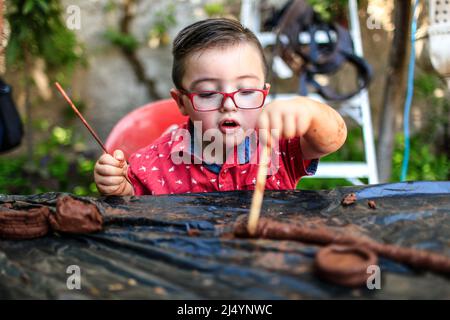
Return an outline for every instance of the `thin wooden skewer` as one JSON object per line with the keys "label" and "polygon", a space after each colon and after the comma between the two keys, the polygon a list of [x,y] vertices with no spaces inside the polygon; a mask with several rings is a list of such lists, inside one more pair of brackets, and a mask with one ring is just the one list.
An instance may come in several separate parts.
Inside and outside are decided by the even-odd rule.
{"label": "thin wooden skewer", "polygon": [[105,152],[105,153],[109,154],[109,153],[104,145],[96,133],[92,128],[87,122],[79,111],[68,96],[64,90],[57,81],[55,84],[57,88],[72,108],[73,110],[76,114],[81,120],[86,127],[94,138]]}
{"label": "thin wooden skewer", "polygon": [[[58,82],[55,82],[55,85],[60,92],[76,114],[80,119],[89,131],[91,134],[101,147],[105,153],[110,154],[94,130],[88,123],[76,107],[72,101],[68,96],[65,91],[60,85]],[[126,174],[124,176],[127,181],[131,184],[132,184]],[[126,162],[127,161],[122,161],[122,167]]]}
{"label": "thin wooden skewer", "polygon": [[268,135],[267,143],[263,143],[261,153],[260,162],[257,174],[255,189],[252,199],[247,228],[250,235],[256,234],[258,222],[263,199],[265,187],[267,177],[268,167],[270,147],[271,143],[270,144],[271,138],[269,134]]}

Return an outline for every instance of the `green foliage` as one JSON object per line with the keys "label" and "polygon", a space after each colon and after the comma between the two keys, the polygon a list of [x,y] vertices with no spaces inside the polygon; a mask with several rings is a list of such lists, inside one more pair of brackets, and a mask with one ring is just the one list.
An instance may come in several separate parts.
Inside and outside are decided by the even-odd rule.
{"label": "green foliage", "polygon": [[111,0],[108,0],[104,7],[104,11],[107,12],[112,12],[116,10],[117,10],[118,5],[115,1]]}
{"label": "green foliage", "polygon": [[176,22],[175,11],[175,6],[174,4],[170,4],[163,10],[159,10],[161,11],[156,12],[155,16],[156,22],[155,20],[154,28],[161,34],[164,32],[168,31],[169,28],[172,27],[176,26],[177,20]]}
{"label": "green foliage", "polygon": [[437,87],[439,87],[439,79],[435,76],[431,74],[423,73],[425,74],[420,74],[415,77],[414,81],[415,95],[419,98],[428,98],[432,96],[434,96],[434,92]]}
{"label": "green foliage", "polygon": [[[332,189],[337,187],[346,186],[350,186],[353,184],[348,181],[344,179],[336,179],[314,178],[302,178],[297,187],[297,189],[306,190],[321,190]],[[367,183],[367,179],[366,182],[364,183]]]}
{"label": "green foliage", "polygon": [[92,175],[95,161],[83,152],[84,146],[81,136],[76,134],[73,128],[64,128],[57,126],[50,129],[47,121],[43,121],[37,124],[38,128],[43,132],[48,132],[47,138],[38,144],[33,159],[28,159],[24,156],[12,157],[0,157],[0,193],[13,194],[31,194],[52,191],[70,192],[79,195],[98,195]]}
{"label": "green foliage", "polygon": [[423,117],[422,121],[424,124],[420,134],[423,135],[426,141],[431,144],[436,145],[435,152],[444,152],[448,147],[445,141],[440,141],[445,134],[445,128],[448,128],[449,124],[448,114],[450,113],[450,97],[445,95],[447,88],[446,84],[434,74],[425,74],[417,74],[414,82],[415,90],[414,97],[415,101],[421,102],[427,105],[427,109]]}
{"label": "green foliage", "polygon": [[[27,87],[31,84],[31,71],[36,59],[42,59],[45,63],[47,75],[62,83],[66,82],[70,77],[75,67],[80,63],[85,63],[85,58],[82,47],[78,44],[75,34],[67,28],[63,16],[63,8],[60,0],[17,0],[8,2],[5,16],[12,30],[6,50],[6,60],[8,69],[20,72],[24,75]],[[76,135],[73,130],[60,127],[51,127],[48,120],[26,119],[33,124],[33,128],[46,137],[40,142],[32,141],[29,147],[34,146],[34,152],[31,160],[24,155],[9,156],[5,155],[0,158],[0,193],[21,194],[37,193],[48,191],[65,191],[80,194],[93,194],[96,190],[92,185],[92,172],[87,173],[86,168],[94,163],[83,152],[83,145],[80,136]],[[28,97],[31,101],[35,100],[33,95]]]}
{"label": "green foliage", "polygon": [[[422,112],[420,131],[414,132],[410,139],[410,154],[407,180],[450,180],[450,165],[448,140],[449,138],[448,134],[450,106],[449,97],[445,95],[447,90],[447,86],[439,77],[434,74],[424,73],[418,73],[415,78],[414,86],[414,102],[426,105],[425,112]],[[402,134],[398,134],[395,139],[395,149],[393,157],[393,175],[392,180],[397,181],[400,176],[400,172],[403,159],[404,138]]]}
{"label": "green foliage", "polygon": [[[425,135],[416,135],[410,139],[410,154],[407,178],[408,181],[415,180],[450,180],[450,161],[445,154],[440,154],[435,152],[433,144],[429,142]],[[393,157],[393,172],[392,181],[399,181],[403,158],[404,142],[404,138],[402,134],[397,134],[395,141],[395,149]]]}
{"label": "green foliage", "polygon": [[78,45],[76,37],[74,33],[66,28],[65,24],[62,18],[63,11],[59,0],[17,0],[8,2],[8,11],[6,15],[12,31],[9,40],[6,50],[6,59],[8,66],[15,68],[22,69],[25,67],[25,63],[31,63],[30,59],[41,58],[45,61],[49,71],[60,71],[57,75],[59,81],[63,80],[64,74],[70,74],[78,62],[83,61],[84,58],[82,48]]}
{"label": "green foliage", "polygon": [[22,194],[25,190],[25,194],[30,192],[29,185],[27,178],[22,175],[23,170],[26,161],[25,157],[10,159],[4,157],[0,157],[0,194]]}
{"label": "green foliage", "polygon": [[135,50],[139,47],[139,42],[133,35],[120,32],[116,30],[109,28],[104,34],[107,39],[113,44],[127,51],[131,52]]}
{"label": "green foliage", "polygon": [[224,14],[225,10],[224,6],[222,3],[216,2],[214,3],[208,3],[203,6],[203,8],[208,17],[212,17],[221,16]]}
{"label": "green foliage", "polygon": [[318,13],[321,18],[326,21],[330,21],[336,18],[343,16],[346,10],[347,6],[347,0],[307,0],[308,3],[313,7],[314,11]]}
{"label": "green foliage", "polygon": [[175,12],[175,5],[171,2],[166,8],[155,13],[155,21],[152,27],[149,32],[148,38],[150,43],[157,41],[157,45],[168,45],[170,41],[168,34],[169,29],[176,26],[177,22]]}

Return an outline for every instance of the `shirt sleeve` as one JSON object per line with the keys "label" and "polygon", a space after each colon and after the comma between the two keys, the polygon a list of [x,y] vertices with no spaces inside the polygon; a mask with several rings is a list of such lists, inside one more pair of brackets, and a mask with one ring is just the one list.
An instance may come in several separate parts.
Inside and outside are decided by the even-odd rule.
{"label": "shirt sleeve", "polygon": [[142,184],[137,175],[133,172],[132,167],[131,165],[130,167],[129,165],[127,174],[130,181],[134,190],[134,194],[137,196],[144,195],[148,195],[152,193],[146,188],[147,187],[143,184]]}
{"label": "shirt sleeve", "polygon": [[302,176],[310,176],[315,174],[320,159],[315,159],[307,160],[303,158],[300,141],[300,136],[292,139],[280,139],[280,150],[282,154],[282,158],[286,169],[292,179],[294,183],[297,183]]}

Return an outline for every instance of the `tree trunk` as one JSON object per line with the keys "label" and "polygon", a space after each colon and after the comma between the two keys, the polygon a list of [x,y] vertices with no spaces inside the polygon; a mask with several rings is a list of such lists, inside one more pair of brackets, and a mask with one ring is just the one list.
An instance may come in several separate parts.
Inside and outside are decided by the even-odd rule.
{"label": "tree trunk", "polygon": [[[158,100],[162,99],[156,88],[156,84],[155,80],[147,76],[145,70],[145,66],[139,58],[136,50],[129,50],[126,48],[121,48],[122,52],[127,60],[130,64],[138,80],[145,85],[149,97],[154,100]],[[132,8],[135,4],[136,0],[125,0],[123,6],[123,16],[120,22],[120,29],[121,33],[126,35],[130,34],[130,25],[134,18],[134,13],[132,12]]]}
{"label": "tree trunk", "polygon": [[401,107],[405,101],[406,77],[406,66],[410,35],[411,9],[411,1],[395,1],[394,18],[395,31],[391,46],[383,100],[383,104],[381,109],[380,122],[378,136],[378,151],[377,149],[380,182],[388,182],[391,176],[392,168],[392,158],[394,146],[395,132],[395,119],[397,112]]}

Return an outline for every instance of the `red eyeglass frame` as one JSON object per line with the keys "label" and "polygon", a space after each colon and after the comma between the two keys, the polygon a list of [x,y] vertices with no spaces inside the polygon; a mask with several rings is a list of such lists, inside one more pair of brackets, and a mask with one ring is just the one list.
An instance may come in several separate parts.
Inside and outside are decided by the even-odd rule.
{"label": "red eyeglass frame", "polygon": [[[261,108],[264,104],[270,89],[270,85],[267,89],[246,88],[240,89],[230,93],[218,91],[212,91],[190,92],[183,89],[179,89],[180,92],[188,97],[194,109],[199,112],[206,112],[215,111],[223,108],[224,103],[229,96],[231,98],[236,108],[243,110],[252,110]],[[248,91],[250,90],[262,92],[264,96],[261,105],[257,107],[253,108],[240,108],[236,103],[234,99],[234,94],[244,91]],[[200,94],[204,94],[205,93],[220,93],[223,97],[221,105],[218,108],[209,110],[201,110],[197,109],[193,101],[194,97]]]}

